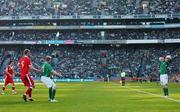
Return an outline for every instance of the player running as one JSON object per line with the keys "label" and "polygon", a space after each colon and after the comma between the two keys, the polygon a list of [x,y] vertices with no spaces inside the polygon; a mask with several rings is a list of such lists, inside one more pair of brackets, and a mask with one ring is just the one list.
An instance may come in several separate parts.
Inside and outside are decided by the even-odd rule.
{"label": "player running", "polygon": [[33,67],[31,61],[30,56],[31,54],[29,49],[25,49],[24,52],[24,56],[20,58],[18,65],[19,65],[20,71],[20,76],[22,81],[27,88],[26,92],[23,94],[23,97],[24,101],[30,100],[28,101],[34,101],[32,98],[32,89],[35,87],[34,82],[30,75],[29,70],[33,70],[37,72],[41,72],[41,70],[39,70]]}
{"label": "player running", "polygon": [[62,73],[57,73],[57,72],[53,70],[52,66],[50,65],[51,61],[51,57],[50,56],[46,56],[45,60],[46,60],[44,63],[42,67],[43,71],[43,75],[41,76],[41,80],[45,85],[46,86],[49,88],[49,101],[52,102],[57,102],[55,99],[56,89],[56,85],[51,78],[53,77],[53,75],[63,76],[60,74]]}
{"label": "player running", "polygon": [[5,70],[5,75],[4,84],[3,85],[1,94],[4,94],[5,92],[6,86],[10,83],[12,86],[12,94],[16,94],[15,90],[14,79],[13,81],[14,73],[14,61],[10,60],[9,64],[8,65]]}

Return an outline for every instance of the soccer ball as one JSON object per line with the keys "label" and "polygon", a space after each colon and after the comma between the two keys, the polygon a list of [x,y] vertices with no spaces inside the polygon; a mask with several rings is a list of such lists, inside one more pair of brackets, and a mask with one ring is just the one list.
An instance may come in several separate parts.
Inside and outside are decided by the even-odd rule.
{"label": "soccer ball", "polygon": [[167,55],[166,58],[168,59],[172,59],[171,55]]}

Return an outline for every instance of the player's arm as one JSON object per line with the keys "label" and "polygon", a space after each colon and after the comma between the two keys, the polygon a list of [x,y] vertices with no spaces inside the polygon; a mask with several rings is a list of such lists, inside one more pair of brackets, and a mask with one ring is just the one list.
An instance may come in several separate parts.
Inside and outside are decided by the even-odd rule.
{"label": "player's arm", "polygon": [[50,71],[51,71],[52,76],[53,75],[56,75],[60,77],[62,77],[62,74],[55,71],[50,64],[45,66],[47,67],[46,68]]}
{"label": "player's arm", "polygon": [[5,73],[12,77],[13,75],[8,72],[8,68],[6,68],[5,71]]}
{"label": "player's arm", "polygon": [[178,54],[174,55],[176,56],[171,57],[171,55],[167,55],[165,61],[168,63],[170,63],[178,57]]}
{"label": "player's arm", "polygon": [[39,72],[41,73],[42,71],[42,69],[36,69],[32,64],[28,66],[30,67],[30,69],[34,71]]}
{"label": "player's arm", "polygon": [[180,53],[178,52],[179,53],[175,53],[177,54],[173,57],[172,56],[172,60],[173,60],[180,57]]}
{"label": "player's arm", "polygon": [[60,77],[62,77],[62,74],[57,72],[54,70],[52,70],[51,73]]}
{"label": "player's arm", "polygon": [[30,70],[31,70],[41,73],[42,71],[42,69],[36,69],[33,65],[30,59],[26,61],[28,62],[27,63],[29,66]]}

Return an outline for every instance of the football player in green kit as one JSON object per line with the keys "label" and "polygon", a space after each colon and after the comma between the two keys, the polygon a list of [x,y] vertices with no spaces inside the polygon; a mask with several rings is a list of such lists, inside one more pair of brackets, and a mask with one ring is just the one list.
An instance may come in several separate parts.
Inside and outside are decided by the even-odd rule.
{"label": "football player in green kit", "polygon": [[172,59],[171,55],[167,55],[166,57],[161,57],[159,58],[160,62],[160,71],[159,69],[160,75],[160,84],[162,85],[163,89],[164,96],[167,97],[169,96],[168,83],[168,79],[167,70],[168,66],[171,61],[177,57],[177,54],[174,58],[173,56],[173,59]]}
{"label": "football player in green kit", "polygon": [[46,56],[45,62],[44,63],[42,67],[43,75],[41,76],[41,80],[49,89],[49,101],[52,102],[57,102],[55,99],[56,89],[56,85],[52,79],[53,75],[57,75],[61,77],[62,76],[61,73],[59,73],[55,71],[54,70],[51,65],[50,62],[51,64],[51,57],[50,56]]}

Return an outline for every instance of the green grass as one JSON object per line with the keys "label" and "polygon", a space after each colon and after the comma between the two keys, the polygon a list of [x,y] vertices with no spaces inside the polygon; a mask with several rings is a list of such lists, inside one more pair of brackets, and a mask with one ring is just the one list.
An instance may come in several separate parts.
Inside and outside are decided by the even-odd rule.
{"label": "green grass", "polygon": [[[18,93],[17,95],[11,95],[10,86],[7,87],[6,95],[0,95],[0,112],[180,112],[180,103],[163,98],[144,93],[138,92],[139,90],[154,93],[152,94],[162,95],[162,91],[160,86],[155,83],[142,83],[144,84],[136,83],[128,83],[126,87],[123,87],[119,84],[111,82],[110,83],[98,82],[86,82],[84,83],[57,83],[58,88],[57,89],[57,95],[56,95],[58,102],[56,103],[51,103],[47,101],[48,97],[48,89],[41,84],[37,83],[36,87],[33,91],[33,96],[35,100],[34,102],[24,102],[21,97],[25,89],[23,85],[16,85],[16,89]],[[169,88],[171,98],[178,100],[180,100],[180,84],[170,84]]]}

